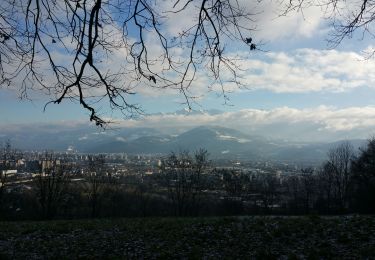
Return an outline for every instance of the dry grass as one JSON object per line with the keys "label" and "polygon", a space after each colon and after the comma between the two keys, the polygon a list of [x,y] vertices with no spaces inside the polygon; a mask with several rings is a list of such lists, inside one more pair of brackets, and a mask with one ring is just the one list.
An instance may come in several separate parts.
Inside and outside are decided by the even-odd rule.
{"label": "dry grass", "polygon": [[371,258],[375,257],[375,217],[369,216],[341,216],[337,217],[232,217],[210,218],[157,218],[135,219],[107,219],[39,222],[0,222],[0,258],[36,259],[53,258],[71,259],[76,258],[90,259],[95,258],[130,258],[163,259],[167,258],[212,259],[224,258],[229,259],[338,259]]}

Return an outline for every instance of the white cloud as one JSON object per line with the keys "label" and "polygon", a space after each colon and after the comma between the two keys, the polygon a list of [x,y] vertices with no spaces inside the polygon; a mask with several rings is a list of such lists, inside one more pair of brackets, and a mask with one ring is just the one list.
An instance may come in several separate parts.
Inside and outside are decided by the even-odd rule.
{"label": "white cloud", "polygon": [[[374,71],[375,65],[374,61],[362,62],[358,61],[362,57],[357,53],[351,52],[323,51],[308,49],[300,49],[291,53],[275,52],[253,56],[246,54],[249,58],[238,63],[243,71],[237,72],[243,79],[243,84],[251,89],[264,89],[276,92],[284,92],[343,91],[375,82],[374,78],[369,76],[369,71]],[[250,1],[242,0],[238,3],[249,12],[254,14],[254,21],[249,23],[249,27],[258,25],[254,37],[272,41],[283,38],[300,37],[310,37],[321,29],[323,11],[319,7],[307,8],[303,14],[291,12],[288,16],[279,17],[281,5],[279,1]],[[167,82],[158,81],[156,85],[146,79],[140,79],[134,72],[134,65],[129,56],[129,49],[123,46],[107,56],[100,52],[95,56],[103,63],[101,67],[103,74],[125,72],[121,77],[113,78],[117,85],[143,95],[151,96],[170,95],[179,95],[178,85],[165,88],[160,87]],[[154,6],[164,18],[161,30],[171,36],[175,36],[193,25],[192,21],[197,17],[192,17],[192,13],[196,13],[199,8],[193,4],[188,5],[188,9],[176,14],[168,13],[164,10],[172,10],[173,3],[166,1]],[[149,58],[154,61],[149,64],[151,69],[159,75],[171,76],[172,80],[177,78],[178,73],[165,71],[167,63],[162,57],[163,51],[159,43],[158,36],[153,32],[149,32],[144,38],[149,50]],[[199,69],[196,79],[192,86],[191,91],[191,96],[201,96],[207,92],[207,88],[212,82],[212,75],[203,70],[204,64]],[[117,45],[121,45],[121,29],[113,24],[104,26],[104,30],[109,36],[106,40]],[[173,61],[180,65],[185,64],[188,51],[180,46],[171,48],[170,52]],[[55,49],[52,54],[59,61],[59,65],[71,64],[74,56],[59,51]],[[100,96],[106,93],[104,88],[86,87],[83,92],[88,96]],[[238,89],[234,84],[225,84],[225,89],[229,91]],[[229,81],[231,76],[227,71],[222,71],[225,80]],[[52,83],[57,83],[53,76],[49,75],[45,80]],[[75,48],[64,39],[71,51]],[[222,92],[221,87],[215,87],[215,91]],[[228,54],[232,57],[243,54]],[[129,43],[135,41],[130,36]]]}
{"label": "white cloud", "polygon": [[[242,70],[237,73],[241,78],[241,83],[251,90],[267,90],[278,93],[298,93],[321,92],[343,92],[352,90],[359,87],[372,87],[375,83],[375,77],[373,73],[375,69],[375,60],[371,59],[365,60],[361,54],[354,52],[348,52],[333,50],[299,49],[290,53],[280,52],[271,52],[266,54],[262,57],[244,59],[238,64]],[[238,87],[234,83],[230,83],[225,86],[227,90],[238,91]],[[217,91],[221,90],[220,86],[215,86]]]}
{"label": "white cloud", "polygon": [[[274,52],[253,54],[231,53],[231,57],[242,56],[248,56],[248,58],[237,62],[243,71],[237,71],[243,85],[251,90],[266,90],[278,93],[342,92],[349,91],[364,86],[370,87],[375,86],[375,77],[373,73],[375,69],[375,60],[364,61],[360,53],[330,50],[298,49],[292,52]],[[247,8],[249,12],[256,13],[254,23],[258,24],[258,30],[254,32],[256,37],[273,41],[279,39],[306,37],[311,37],[322,29],[322,13],[320,8],[307,8],[303,17],[300,13],[291,14],[286,17],[278,17],[280,4],[276,1],[261,1],[255,5],[255,1],[240,0],[240,4]],[[181,95],[177,87],[160,88],[146,79],[139,80],[134,73],[134,66],[129,59],[129,50],[124,47],[112,53],[108,59],[103,58],[104,63],[101,69],[108,68],[114,73],[126,71],[125,75],[116,81],[120,87],[128,88],[141,95],[151,97],[157,97],[162,95],[173,96]],[[178,34],[184,28],[191,26],[191,9],[183,13],[172,16],[163,25],[170,35]],[[212,77],[205,71],[199,70],[190,90],[189,95],[201,97],[207,93],[208,88],[212,83]],[[158,59],[162,53],[155,34],[149,33],[145,39],[146,44],[150,47],[150,58]],[[324,129],[348,128],[354,123],[349,123],[343,119],[336,119],[337,126],[333,126],[326,121],[322,123]],[[71,57],[55,50],[53,54],[62,65],[71,64]],[[262,119],[263,112],[248,111],[244,117],[257,122]],[[88,96],[99,96],[104,94],[104,90],[91,87],[84,90]],[[175,60],[182,59],[187,55],[182,48],[175,47],[172,52]],[[224,83],[224,90],[229,91],[246,91],[231,83]],[[150,66],[158,73],[164,70],[166,63],[156,62]],[[120,32],[120,28],[105,26],[106,31]],[[185,125],[185,118],[174,117],[173,120],[179,120],[181,125]],[[208,116],[198,119],[217,121],[218,120]],[[113,34],[109,40],[116,42],[120,40]],[[223,71],[222,75],[227,79],[231,78],[227,71]],[[277,118],[280,111],[275,111],[269,116]],[[219,93],[223,90],[217,85],[212,89]],[[354,127],[361,123],[366,122],[372,119],[361,119]],[[53,77],[49,76],[45,79],[53,83]],[[164,5],[171,4],[165,0],[161,5],[162,9]],[[129,124],[140,124],[136,121],[128,121]],[[288,111],[289,114],[300,113],[297,111]],[[196,9],[192,4],[189,8]],[[133,99],[129,97],[130,104]]]}
{"label": "white cloud", "polygon": [[126,142],[127,140],[125,138],[121,137],[116,137],[116,140],[122,142]]}
{"label": "white cloud", "polygon": [[[257,41],[261,40],[266,41],[274,41],[280,39],[291,39],[306,38],[314,36],[318,31],[323,30],[322,25],[324,21],[324,12],[321,7],[313,7],[305,8],[303,12],[290,12],[286,15],[282,16],[284,5],[283,1],[271,0],[255,1],[241,0],[232,2],[233,5],[239,4],[241,10],[250,14],[252,21],[246,19],[238,21],[243,25],[255,29],[252,33]],[[168,33],[173,36],[177,36],[193,26],[196,22],[198,18],[198,13],[200,6],[190,3],[185,10],[177,13],[169,12],[165,12],[165,10],[171,11],[175,11],[181,8],[187,1],[182,1],[173,9],[174,2],[164,1],[159,4],[158,10],[165,16],[163,25]]]}
{"label": "white cloud", "polygon": [[286,6],[290,1],[277,0],[249,1],[245,0],[241,0],[240,3],[248,12],[254,14],[253,17],[256,25],[256,29],[253,33],[257,41],[271,41],[275,42],[277,40],[297,40],[303,38],[309,38],[317,35],[326,30],[325,27],[326,26],[324,18],[325,14],[323,8],[316,6],[304,7],[303,12],[297,11],[291,11],[285,14]]}
{"label": "white cloud", "polygon": [[88,136],[86,135],[83,136],[78,138],[79,141],[87,140],[88,138]]}
{"label": "white cloud", "polygon": [[[237,75],[239,80],[244,88],[241,88],[232,81],[232,74],[228,71],[223,70],[221,74],[224,83],[223,87],[226,92],[266,90],[276,93],[302,93],[321,92],[332,93],[352,91],[357,88],[364,87],[372,88],[375,84],[375,76],[372,71],[375,71],[375,59],[364,59],[361,53],[348,51],[305,49],[298,49],[291,52],[277,52],[261,53],[257,55],[250,55],[247,53],[232,53],[230,57],[235,61],[239,68]],[[220,93],[222,92],[222,86],[213,82],[212,76],[201,70],[197,72],[196,79],[189,90],[192,96],[202,97],[210,90]],[[169,88],[163,89],[158,89],[148,86],[143,83],[139,83],[134,90],[139,92],[139,94],[149,96],[160,96],[164,95],[171,96],[181,95],[178,89]]]}

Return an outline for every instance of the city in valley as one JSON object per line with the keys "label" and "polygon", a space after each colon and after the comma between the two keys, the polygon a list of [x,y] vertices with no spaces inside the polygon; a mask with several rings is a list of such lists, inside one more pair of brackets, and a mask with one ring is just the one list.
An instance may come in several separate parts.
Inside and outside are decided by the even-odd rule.
{"label": "city in valley", "polygon": [[[348,165],[354,157],[354,150],[350,143],[344,142],[328,151],[326,160],[320,163],[282,162],[268,160],[222,159],[211,159],[208,151],[204,150],[172,152],[168,154],[138,154],[116,153],[90,154],[78,153],[71,145],[64,152],[41,151],[25,151],[14,149],[9,142],[3,148],[0,161],[1,173],[1,196],[8,199],[2,205],[3,216],[10,219],[40,219],[63,218],[160,216],[200,216],[262,214],[333,214],[365,210],[358,207],[354,197],[350,196],[353,181]],[[336,160],[338,155],[342,160]]]}

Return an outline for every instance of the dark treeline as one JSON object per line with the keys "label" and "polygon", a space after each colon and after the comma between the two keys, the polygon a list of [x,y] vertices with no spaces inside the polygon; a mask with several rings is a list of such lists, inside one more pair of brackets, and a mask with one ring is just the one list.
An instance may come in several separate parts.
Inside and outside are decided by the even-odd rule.
{"label": "dark treeline", "polygon": [[370,139],[365,147],[356,152],[349,142],[345,142],[331,149],[327,155],[327,159],[319,169],[307,168],[301,169],[298,174],[280,174],[277,170],[273,173],[257,173],[236,169],[220,169],[211,167],[207,151],[201,149],[193,154],[188,152],[172,153],[162,161],[157,174],[119,175],[113,173],[102,155],[93,155],[78,166],[75,162],[55,158],[53,153],[45,153],[44,158],[32,166],[35,174],[26,181],[12,178],[7,172],[11,168],[11,163],[17,160],[21,153],[11,148],[9,143],[2,148],[0,162],[0,218],[8,220],[35,219],[61,219],[111,217],[182,216],[210,216],[256,214],[336,214],[359,213],[375,213],[375,139]]}

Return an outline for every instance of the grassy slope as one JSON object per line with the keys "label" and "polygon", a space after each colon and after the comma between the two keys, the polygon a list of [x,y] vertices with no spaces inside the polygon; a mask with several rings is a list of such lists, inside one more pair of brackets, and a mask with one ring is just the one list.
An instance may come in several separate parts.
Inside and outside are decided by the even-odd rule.
{"label": "grassy slope", "polygon": [[189,258],[195,259],[204,257],[209,259],[226,258],[292,259],[299,258],[317,259],[322,258],[370,258],[375,257],[375,217],[362,216],[358,217],[230,217],[216,218],[201,218],[113,219],[36,222],[0,222],[0,258],[18,258],[22,259],[39,258],[63,258],[67,259],[78,258]]}

